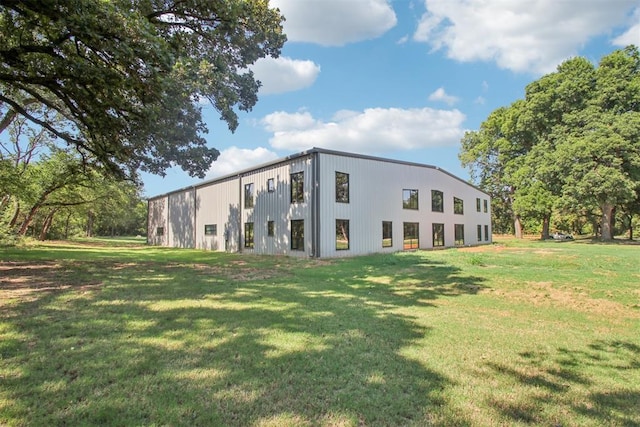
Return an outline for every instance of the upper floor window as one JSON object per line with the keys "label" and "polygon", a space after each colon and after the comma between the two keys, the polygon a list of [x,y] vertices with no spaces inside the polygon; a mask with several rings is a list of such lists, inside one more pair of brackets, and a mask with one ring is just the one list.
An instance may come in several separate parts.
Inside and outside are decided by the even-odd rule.
{"label": "upper floor window", "polygon": [[274,192],[275,190],[275,183],[274,178],[269,178],[267,181],[267,191],[270,192]]}
{"label": "upper floor window", "polygon": [[253,194],[254,184],[252,183],[248,183],[250,184],[245,184],[244,189],[244,207],[247,208],[253,208],[254,204],[254,199]]}
{"label": "upper floor window", "polygon": [[486,200],[483,200],[484,206],[483,204],[484,208],[484,213],[487,213],[488,211],[488,200],[484,199]]}
{"label": "upper floor window", "polygon": [[476,198],[476,208],[477,212],[481,212],[481,200],[480,198]]}
{"label": "upper floor window", "polygon": [[454,214],[464,214],[463,200],[458,198],[454,197]]}
{"label": "upper floor window", "polygon": [[291,183],[291,203],[302,202],[304,201],[304,176],[303,172],[297,172],[299,173],[294,173],[290,175]]}
{"label": "upper floor window", "polygon": [[335,182],[336,202],[349,203],[349,174],[340,172],[336,172],[335,177]]}
{"label": "upper floor window", "polygon": [[432,211],[435,212],[444,212],[443,193],[442,191],[436,190],[431,190],[432,204]]}
{"label": "upper floor window", "polygon": [[403,189],[403,209],[411,209],[418,210],[418,189]]}

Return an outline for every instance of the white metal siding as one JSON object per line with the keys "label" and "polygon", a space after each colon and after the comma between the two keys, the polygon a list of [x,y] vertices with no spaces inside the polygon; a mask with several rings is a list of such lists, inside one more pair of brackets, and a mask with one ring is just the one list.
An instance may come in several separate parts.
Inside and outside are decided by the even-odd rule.
{"label": "white metal siding", "polygon": [[[148,200],[148,215],[147,238],[148,245],[166,245],[167,222],[168,202],[168,196],[164,196]],[[158,235],[157,232],[160,227],[164,230],[163,235]]]}
{"label": "white metal siding", "polygon": [[[239,220],[240,208],[239,177],[200,186],[196,190],[196,248],[218,251],[237,251],[240,234]],[[216,235],[205,235],[205,225],[215,225],[217,229]]]}
{"label": "white metal siding", "polygon": [[195,220],[195,189],[187,189],[182,191],[170,194],[168,197],[168,225],[167,244],[168,246],[184,248],[195,248],[194,224]]}
{"label": "white metal siding", "polygon": [[[427,167],[388,162],[377,160],[320,153],[320,217],[321,239],[320,256],[325,257],[336,257],[370,253],[403,250],[403,222],[415,222],[419,224],[419,248],[432,248],[432,223],[445,223],[445,246],[454,246],[454,224],[465,224],[465,244],[477,244],[476,225],[490,225],[490,213],[475,213],[476,198],[488,199],[486,194],[438,169]],[[335,199],[335,171],[349,173],[349,203],[338,203]],[[336,219],[349,219],[350,233],[349,250],[337,250],[335,237]],[[418,189],[419,210],[402,209],[402,189]],[[444,213],[431,212],[431,189],[439,190],[444,193]],[[393,247],[382,248],[382,221],[391,221],[393,229]],[[464,200],[464,215],[453,215],[453,196]]]}

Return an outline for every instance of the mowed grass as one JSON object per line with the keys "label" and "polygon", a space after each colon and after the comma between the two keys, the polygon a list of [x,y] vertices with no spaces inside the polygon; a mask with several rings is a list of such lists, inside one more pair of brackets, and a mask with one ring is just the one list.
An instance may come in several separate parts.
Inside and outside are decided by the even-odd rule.
{"label": "mowed grass", "polygon": [[328,260],[254,256],[147,247],[132,241],[86,241],[0,249],[0,425],[24,425],[385,426],[459,425],[640,426],[640,245],[502,240],[490,246]]}

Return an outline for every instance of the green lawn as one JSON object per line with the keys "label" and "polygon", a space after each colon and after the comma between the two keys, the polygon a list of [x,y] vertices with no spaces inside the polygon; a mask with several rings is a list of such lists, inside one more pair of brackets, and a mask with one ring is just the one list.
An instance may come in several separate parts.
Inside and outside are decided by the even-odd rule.
{"label": "green lawn", "polygon": [[640,426],[640,245],[504,240],[487,247],[411,252],[334,260],[319,260],[221,254],[202,251],[144,247],[139,241],[85,241],[0,249],[0,425],[197,425],[264,426],[455,425]]}

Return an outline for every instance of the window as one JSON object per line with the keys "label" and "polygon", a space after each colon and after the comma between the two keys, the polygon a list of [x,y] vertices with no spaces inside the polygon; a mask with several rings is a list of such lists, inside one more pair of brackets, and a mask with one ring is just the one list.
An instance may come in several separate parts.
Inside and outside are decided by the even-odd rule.
{"label": "window", "polygon": [[476,198],[476,208],[477,212],[481,212],[481,200],[480,198]]}
{"label": "window", "polygon": [[217,234],[217,225],[215,224],[206,224],[204,227],[204,234],[210,236],[216,236]]}
{"label": "window", "polygon": [[403,225],[404,232],[404,236],[403,249],[415,249],[419,248],[419,223],[409,223],[405,222]]}
{"label": "window", "polygon": [[383,221],[382,224],[382,247],[392,247],[392,222],[390,221]]}
{"label": "window", "polygon": [[274,192],[275,190],[275,185],[274,178],[269,178],[267,181],[267,191],[270,192]]}
{"label": "window", "polygon": [[336,222],[336,250],[349,250],[349,220],[337,219]]}
{"label": "window", "polygon": [[303,172],[299,172],[290,175],[291,181],[291,203],[302,202],[304,201],[304,177]]}
{"label": "window", "polygon": [[297,250],[304,251],[304,220],[291,220],[291,250]]}
{"label": "window", "polygon": [[477,241],[480,242],[482,241],[482,227],[481,225],[477,225]]}
{"label": "window", "polygon": [[484,227],[484,233],[485,237],[484,239],[485,241],[489,241],[489,227],[490,226],[486,225]]}
{"label": "window", "polygon": [[336,202],[345,203],[349,203],[349,174],[344,173],[340,172],[336,172],[335,176],[335,180]]}
{"label": "window", "polygon": [[244,243],[244,247],[247,248],[253,248],[254,246],[254,223],[250,222],[246,222],[248,223],[245,223]]}
{"label": "window", "polygon": [[433,223],[432,225],[433,239],[433,247],[439,247],[444,246],[444,224],[437,223]]}
{"label": "window", "polygon": [[463,200],[458,198],[454,197],[454,214],[462,214],[464,213]]}
{"label": "window", "polygon": [[244,186],[244,207],[247,208],[253,208],[254,204],[254,200],[253,193],[254,184],[253,183],[249,183]]}
{"label": "window", "polygon": [[455,244],[458,245],[464,245],[464,225],[462,224],[455,224],[454,227],[454,232]]}
{"label": "window", "polygon": [[156,231],[156,235],[159,236],[163,236],[164,234],[164,227],[157,227]]}
{"label": "window", "polygon": [[485,213],[489,212],[488,211],[488,200],[484,199],[486,200],[483,200],[484,212]]}
{"label": "window", "polygon": [[267,224],[267,235],[270,236],[274,236],[275,234],[275,226],[274,221],[268,221]]}
{"label": "window", "polygon": [[438,190],[432,190],[431,192],[432,204],[432,211],[435,212],[444,212],[443,197],[443,192],[442,192]]}
{"label": "window", "polygon": [[418,189],[403,189],[403,209],[411,209],[418,210]]}

